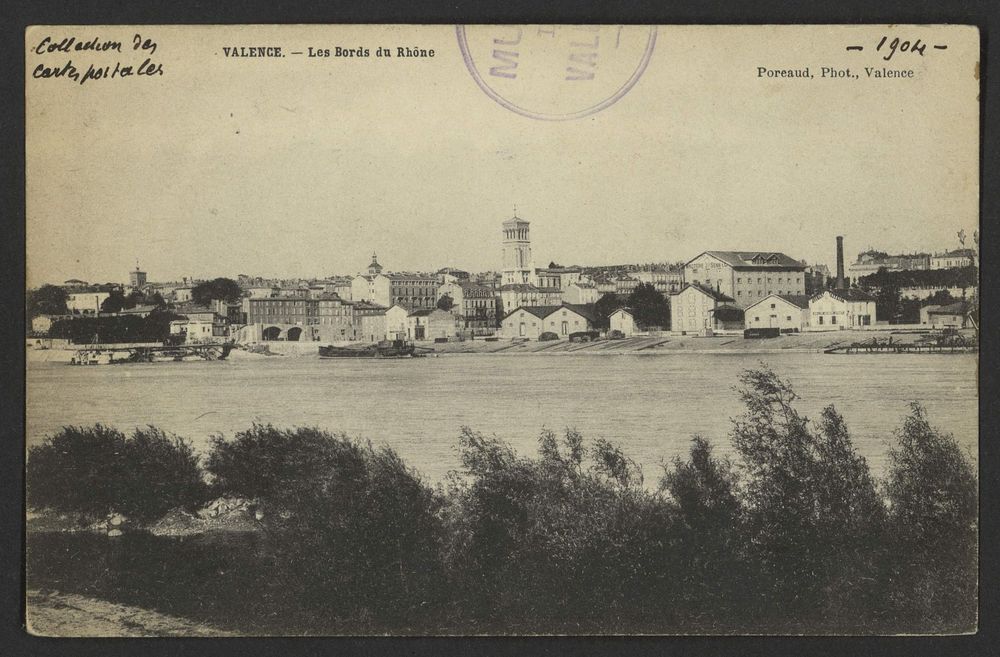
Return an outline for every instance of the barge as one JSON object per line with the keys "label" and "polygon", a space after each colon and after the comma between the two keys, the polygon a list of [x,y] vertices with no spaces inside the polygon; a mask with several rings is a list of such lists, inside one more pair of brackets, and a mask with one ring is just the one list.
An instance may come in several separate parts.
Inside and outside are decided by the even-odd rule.
{"label": "barge", "polygon": [[405,358],[417,356],[415,348],[412,343],[402,340],[384,340],[377,343],[358,346],[338,346],[328,345],[319,347],[319,357],[324,359],[339,358]]}

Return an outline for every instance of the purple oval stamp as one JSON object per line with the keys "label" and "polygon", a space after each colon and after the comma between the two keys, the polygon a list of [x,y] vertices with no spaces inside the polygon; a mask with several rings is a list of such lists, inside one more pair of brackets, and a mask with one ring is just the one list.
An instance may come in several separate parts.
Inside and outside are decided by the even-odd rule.
{"label": "purple oval stamp", "polygon": [[482,90],[500,105],[523,116],[543,120],[568,120],[589,116],[616,103],[632,88],[645,71],[655,46],[657,30],[655,26],[629,26],[563,25],[541,26],[483,25],[479,26],[456,26],[457,38],[466,66]]}

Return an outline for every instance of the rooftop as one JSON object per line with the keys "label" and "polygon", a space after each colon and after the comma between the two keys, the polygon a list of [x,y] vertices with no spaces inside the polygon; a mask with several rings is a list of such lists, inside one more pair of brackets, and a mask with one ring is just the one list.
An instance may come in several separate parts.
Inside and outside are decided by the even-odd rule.
{"label": "rooftop", "polygon": [[756,251],[746,251],[742,252],[730,251],[706,251],[693,258],[690,262],[697,258],[707,254],[735,268],[755,268],[764,267],[804,269],[804,264],[780,252]]}
{"label": "rooftop", "polygon": [[690,288],[696,289],[702,293],[707,295],[720,302],[734,302],[734,299],[718,291],[700,284],[691,283],[686,285],[676,294],[680,294]]}

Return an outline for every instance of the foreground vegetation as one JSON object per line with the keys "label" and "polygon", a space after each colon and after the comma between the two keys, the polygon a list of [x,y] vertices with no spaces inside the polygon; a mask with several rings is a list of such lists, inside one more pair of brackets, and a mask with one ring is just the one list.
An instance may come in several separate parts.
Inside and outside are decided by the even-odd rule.
{"label": "foreground vegetation", "polygon": [[[917,403],[897,432],[885,481],[876,481],[854,447],[844,421],[831,405],[815,423],[797,413],[793,389],[767,368],[743,373],[738,390],[746,407],[729,434],[738,457],[733,463],[715,456],[707,438],[693,437],[688,457],[666,465],[655,483],[618,447],[600,439],[588,445],[577,432],[542,433],[535,458],[519,455],[500,439],[463,429],[460,444],[464,473],[432,489],[392,451],[313,429],[288,430],[256,425],[227,441],[217,437],[202,464],[183,441],[152,428],[127,436],[106,427],[67,428],[28,454],[29,505],[34,509],[77,514],[86,523],[114,511],[148,521],[175,507],[192,509],[222,494],[253,499],[261,510],[262,540],[254,540],[253,549],[213,548],[206,557],[191,558],[191,544],[158,543],[155,582],[171,581],[183,602],[122,577],[104,585],[104,595],[147,596],[166,613],[177,613],[197,591],[196,613],[250,632],[562,633],[787,632],[913,633],[970,632],[977,624],[977,481],[974,467],[951,436],[933,429]],[[138,572],[139,549],[124,553],[100,537],[85,560]],[[40,560],[33,575],[29,554],[29,586],[60,583]],[[45,558],[58,559],[72,551],[59,548]]]}

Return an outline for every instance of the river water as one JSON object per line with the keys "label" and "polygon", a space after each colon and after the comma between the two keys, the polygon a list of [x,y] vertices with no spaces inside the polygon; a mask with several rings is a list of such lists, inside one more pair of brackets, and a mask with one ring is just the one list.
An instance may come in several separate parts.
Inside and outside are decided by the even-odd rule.
{"label": "river water", "polygon": [[315,426],[391,446],[431,483],[441,481],[450,470],[459,468],[458,437],[462,425],[506,439],[522,454],[534,454],[540,430],[575,427],[588,439],[603,438],[619,443],[626,453],[642,465],[648,484],[661,476],[660,463],[686,454],[693,433],[709,438],[719,454],[732,454],[727,432],[742,408],[734,388],[739,373],[764,361],[790,382],[800,397],[799,410],[814,418],[831,402],[843,414],[859,451],[867,458],[876,476],[883,473],[893,431],[900,425],[912,399],[924,403],[932,424],[952,433],[973,459],[977,459],[978,422],[977,356],[971,355],[867,355],[835,356],[812,353],[779,354],[541,355],[510,356],[466,354],[407,360],[323,360],[301,357],[87,367],[32,362],[27,373],[27,446],[33,446],[65,425],[107,424],[125,430],[151,424],[188,439],[203,453],[214,433],[229,437],[256,422],[284,427]]}

